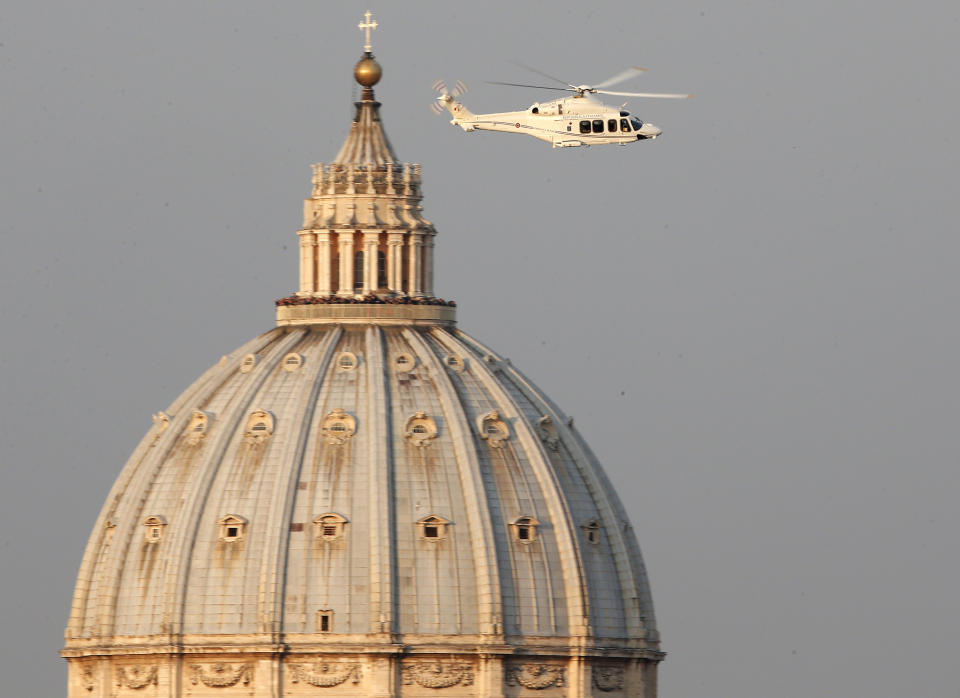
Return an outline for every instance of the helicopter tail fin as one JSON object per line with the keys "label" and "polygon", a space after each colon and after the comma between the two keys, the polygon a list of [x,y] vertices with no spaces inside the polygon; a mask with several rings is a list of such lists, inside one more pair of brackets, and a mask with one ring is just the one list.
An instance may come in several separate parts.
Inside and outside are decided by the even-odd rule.
{"label": "helicopter tail fin", "polygon": [[457,122],[462,119],[472,119],[475,115],[461,103],[449,94],[445,93],[440,98],[443,105],[454,118],[454,121]]}

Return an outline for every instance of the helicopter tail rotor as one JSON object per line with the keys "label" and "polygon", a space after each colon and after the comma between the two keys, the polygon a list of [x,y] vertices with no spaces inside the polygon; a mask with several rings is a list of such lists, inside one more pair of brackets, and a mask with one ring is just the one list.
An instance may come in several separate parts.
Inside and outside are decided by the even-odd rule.
{"label": "helicopter tail rotor", "polygon": [[431,86],[436,92],[440,93],[436,100],[430,105],[431,110],[438,115],[442,114],[445,109],[445,103],[448,97],[454,99],[468,92],[468,86],[461,80],[457,80],[452,90],[448,90],[446,84],[442,79],[437,79]]}

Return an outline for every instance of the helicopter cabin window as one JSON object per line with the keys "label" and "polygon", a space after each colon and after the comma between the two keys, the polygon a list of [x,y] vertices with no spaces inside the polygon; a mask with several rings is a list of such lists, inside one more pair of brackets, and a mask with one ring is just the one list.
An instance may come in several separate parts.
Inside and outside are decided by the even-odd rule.
{"label": "helicopter cabin window", "polygon": [[625,118],[620,118],[620,125],[621,131],[625,132],[629,132],[631,130],[629,124],[628,120]]}
{"label": "helicopter cabin window", "polygon": [[566,130],[569,132],[572,131],[572,123],[568,123]]}
{"label": "helicopter cabin window", "polygon": [[592,120],[592,127],[593,133],[603,133],[604,129],[604,123],[602,119]]}
{"label": "helicopter cabin window", "polygon": [[610,132],[616,132],[617,130],[617,120],[615,119],[610,119],[607,124],[609,133]]}
{"label": "helicopter cabin window", "polygon": [[558,104],[557,107],[558,111],[558,115],[562,115],[563,113],[563,109],[562,104]]}
{"label": "helicopter cabin window", "polygon": [[633,127],[637,131],[641,129],[643,125],[641,121],[635,117],[630,117],[630,121]]}
{"label": "helicopter cabin window", "polygon": [[622,117],[627,117],[629,116],[629,112],[621,110],[619,115]]}
{"label": "helicopter cabin window", "polygon": [[590,133],[591,127],[589,120],[581,120],[580,123],[580,133],[585,134]]}

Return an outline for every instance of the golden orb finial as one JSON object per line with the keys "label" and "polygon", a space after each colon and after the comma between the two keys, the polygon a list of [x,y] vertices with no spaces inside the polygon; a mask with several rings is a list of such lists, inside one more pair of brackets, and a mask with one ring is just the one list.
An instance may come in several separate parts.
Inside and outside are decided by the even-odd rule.
{"label": "golden orb finial", "polygon": [[368,88],[373,86],[379,82],[382,76],[382,68],[370,53],[365,53],[363,57],[357,63],[354,70],[354,76],[357,82],[361,85]]}

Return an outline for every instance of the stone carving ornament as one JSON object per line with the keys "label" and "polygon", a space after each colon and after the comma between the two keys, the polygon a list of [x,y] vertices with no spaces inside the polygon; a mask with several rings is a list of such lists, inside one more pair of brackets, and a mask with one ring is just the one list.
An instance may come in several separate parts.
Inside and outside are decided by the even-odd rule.
{"label": "stone carving ornament", "polygon": [[615,666],[595,666],[592,667],[593,684],[600,690],[606,692],[623,689],[624,685],[624,671],[623,667]]}
{"label": "stone carving ornament", "polygon": [[321,429],[325,443],[332,445],[342,445],[356,433],[356,421],[354,417],[346,412],[341,408],[335,408],[324,419]]}
{"label": "stone carving ornament", "polygon": [[560,442],[559,437],[552,419],[548,416],[544,415],[537,421],[537,430],[540,438],[543,442],[550,450],[555,452],[559,451]]}
{"label": "stone carving ornament", "polygon": [[158,669],[157,665],[147,666],[139,665],[120,666],[116,668],[116,683],[118,687],[126,687],[132,689],[142,689],[149,685],[158,685]]}
{"label": "stone carving ornament", "polygon": [[520,685],[527,689],[540,690],[555,686],[559,688],[564,686],[564,674],[565,668],[561,666],[545,664],[524,664],[508,668],[506,678],[508,685]]}
{"label": "stone carving ornament", "polygon": [[350,678],[354,684],[359,683],[361,676],[361,671],[359,663],[334,663],[316,662],[311,665],[299,664],[290,664],[291,674],[292,672],[291,683],[297,683],[301,682],[317,687],[332,687],[342,684]]}
{"label": "stone carving ornament", "polygon": [[480,437],[488,442],[492,447],[501,448],[504,446],[510,435],[509,428],[506,423],[500,416],[498,411],[494,410],[477,418],[477,426]]}
{"label": "stone carving ornament", "polygon": [[434,420],[423,411],[419,411],[407,419],[404,428],[404,437],[411,443],[419,447],[429,446],[436,437],[438,433],[438,429]]}
{"label": "stone carving ornament", "polygon": [[83,687],[89,692],[93,692],[97,685],[96,676],[93,665],[89,664],[84,664],[81,669],[80,676]]}
{"label": "stone carving ornament", "polygon": [[200,683],[208,687],[230,687],[240,683],[247,686],[252,679],[253,667],[250,663],[236,664],[218,662],[206,665],[200,664],[191,665],[192,673],[191,682],[194,686]]}
{"label": "stone carving ornament", "polygon": [[405,665],[403,669],[403,680],[406,685],[418,684],[424,687],[436,689],[447,688],[458,684],[469,686],[473,684],[474,674],[472,666],[466,663],[454,662],[421,662]]}

